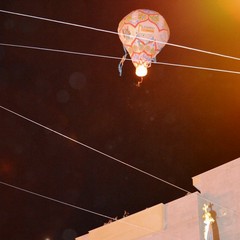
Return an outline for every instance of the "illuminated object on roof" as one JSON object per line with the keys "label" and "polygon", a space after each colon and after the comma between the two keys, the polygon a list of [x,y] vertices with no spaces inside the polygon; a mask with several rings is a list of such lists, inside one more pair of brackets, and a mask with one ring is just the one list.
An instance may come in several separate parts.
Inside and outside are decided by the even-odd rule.
{"label": "illuminated object on roof", "polygon": [[203,208],[202,208],[204,212],[203,216],[204,224],[205,224],[204,231],[204,240],[213,239],[209,236],[209,232],[211,224],[213,224],[215,221],[212,216],[210,212],[209,211],[209,205],[205,204],[204,204]]}
{"label": "illuminated object on roof", "polygon": [[158,12],[150,10],[144,9],[140,9],[131,12],[121,20],[118,27],[118,31],[119,37],[123,45],[126,54],[125,54],[119,65],[120,76],[123,63],[125,60],[128,53],[133,63],[136,68],[136,75],[142,78],[147,75],[147,70],[155,60],[157,55],[165,45],[168,40],[170,35],[170,31],[168,26],[165,20]]}

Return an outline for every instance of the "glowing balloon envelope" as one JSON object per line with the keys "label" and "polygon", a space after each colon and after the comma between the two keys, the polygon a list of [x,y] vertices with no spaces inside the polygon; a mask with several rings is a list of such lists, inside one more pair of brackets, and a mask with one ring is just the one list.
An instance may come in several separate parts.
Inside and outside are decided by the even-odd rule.
{"label": "glowing balloon envelope", "polygon": [[126,58],[128,52],[134,65],[136,68],[136,75],[142,78],[147,75],[147,68],[150,67],[152,62],[156,61],[156,56],[166,44],[168,40],[170,35],[170,31],[168,26],[165,20],[158,12],[150,10],[144,9],[140,9],[134,11],[130,13],[121,20],[118,27],[118,31],[119,37],[124,47],[125,53],[126,53],[122,59],[119,65],[119,71],[121,76],[122,65]]}

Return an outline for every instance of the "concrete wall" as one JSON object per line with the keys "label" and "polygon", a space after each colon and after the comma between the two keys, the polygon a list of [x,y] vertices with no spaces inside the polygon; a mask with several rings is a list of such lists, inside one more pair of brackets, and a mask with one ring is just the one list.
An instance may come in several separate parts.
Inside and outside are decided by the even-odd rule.
{"label": "concrete wall", "polygon": [[212,211],[216,221],[213,226],[214,230],[215,238],[214,240],[240,240],[240,158],[235,160],[211,170],[194,177],[193,178],[193,184],[201,193],[201,202],[207,202],[212,203]]}
{"label": "concrete wall", "polygon": [[166,204],[160,204],[109,224],[93,230],[86,235],[77,238],[77,240],[163,240],[203,240],[204,236],[203,212],[202,208],[204,204],[211,204],[211,213],[215,220],[213,226],[213,240],[240,240],[240,158],[211,170],[197,176],[193,177],[193,184],[201,193],[196,192]]}

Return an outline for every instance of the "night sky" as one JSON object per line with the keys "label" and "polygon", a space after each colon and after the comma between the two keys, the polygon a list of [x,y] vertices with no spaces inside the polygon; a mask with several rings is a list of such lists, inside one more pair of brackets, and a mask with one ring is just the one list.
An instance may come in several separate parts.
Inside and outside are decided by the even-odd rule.
{"label": "night sky", "polygon": [[[192,192],[197,191],[192,185],[192,177],[196,175],[228,162],[240,156],[240,76],[236,74],[214,72],[153,64],[141,87],[136,87],[137,78],[134,73],[135,69],[131,62],[125,62],[121,78],[118,72],[118,60],[114,60],[42,51],[0,46],[0,105],[25,116],[46,126],[114,157]],[[0,181],[77,206],[109,216],[121,218],[125,210],[132,214],[157,204],[169,202],[185,195],[186,193],[145,175],[40,127],[0,108]],[[152,0],[112,0],[72,0],[66,1],[58,0],[0,0],[0,9],[34,15],[113,31],[117,31],[118,24],[125,15],[136,9],[144,8],[158,11],[167,20],[171,33],[169,42],[233,56],[240,57],[240,0]],[[70,240],[104,224],[108,219],[91,214],[2,185],[0,185],[0,239],[17,240]],[[118,36],[90,30],[0,13],[0,42],[122,57],[124,53]],[[169,46],[165,46],[157,57],[158,61],[240,71],[239,61],[205,54]]]}

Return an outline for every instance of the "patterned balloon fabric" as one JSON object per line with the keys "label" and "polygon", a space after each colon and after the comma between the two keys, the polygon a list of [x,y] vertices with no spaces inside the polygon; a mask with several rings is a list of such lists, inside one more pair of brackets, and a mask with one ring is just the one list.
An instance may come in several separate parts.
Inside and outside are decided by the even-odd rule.
{"label": "patterned balloon fabric", "polygon": [[170,31],[168,26],[165,20],[158,12],[150,10],[144,9],[140,9],[132,12],[123,18],[119,24],[118,29],[119,38],[128,52],[135,67],[138,67],[139,65],[143,65],[150,68],[151,62],[155,61],[156,56],[161,50],[165,44],[168,40],[170,35]]}

